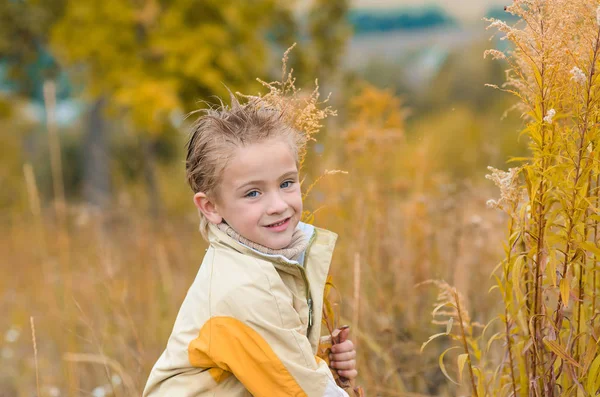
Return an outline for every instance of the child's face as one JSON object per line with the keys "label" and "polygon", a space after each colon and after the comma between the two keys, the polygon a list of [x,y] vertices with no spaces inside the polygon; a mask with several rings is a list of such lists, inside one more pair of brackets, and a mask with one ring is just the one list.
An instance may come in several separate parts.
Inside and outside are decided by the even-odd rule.
{"label": "child's face", "polygon": [[286,142],[281,139],[274,139],[237,149],[223,173],[222,180],[219,186],[219,197],[213,207],[217,216],[208,217],[210,222],[218,223],[223,219],[235,230],[247,239],[273,249],[280,249],[289,245],[302,213],[302,200],[298,172],[294,155]]}

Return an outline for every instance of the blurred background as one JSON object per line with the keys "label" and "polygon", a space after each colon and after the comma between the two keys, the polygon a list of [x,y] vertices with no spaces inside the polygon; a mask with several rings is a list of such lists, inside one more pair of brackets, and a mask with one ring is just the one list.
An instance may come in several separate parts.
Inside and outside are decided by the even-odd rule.
{"label": "blurred background", "polygon": [[[489,291],[491,273],[501,257],[507,219],[484,203],[498,193],[484,177],[488,165],[505,169],[509,157],[526,155],[527,143],[519,139],[520,115],[510,111],[514,99],[483,84],[503,84],[506,64],[482,58],[485,48],[506,49],[506,42],[493,38],[483,18],[492,16],[515,23],[503,9],[507,0],[418,1],[280,0],[5,0],[0,3],[0,303],[0,396],[139,396],[151,367],[165,346],[178,309],[207,248],[197,229],[198,220],[185,179],[184,152],[192,111],[227,97],[227,90],[254,95],[267,90],[256,80],[281,80],[281,59],[286,48],[298,43],[289,56],[298,88],[311,93],[317,78],[322,96],[339,114],[326,120],[316,142],[311,142],[304,170],[306,187],[318,180],[304,203],[314,214],[314,224],[340,233],[332,270],[340,322],[349,323],[358,349],[359,382],[370,396],[451,396],[467,391],[445,380],[438,366],[438,355],[447,345],[437,340],[420,353],[420,345],[441,327],[430,322],[436,291],[418,283],[440,278],[456,286],[465,297],[472,319],[484,323],[494,319],[500,297]],[[348,171],[322,177],[327,170]]]}

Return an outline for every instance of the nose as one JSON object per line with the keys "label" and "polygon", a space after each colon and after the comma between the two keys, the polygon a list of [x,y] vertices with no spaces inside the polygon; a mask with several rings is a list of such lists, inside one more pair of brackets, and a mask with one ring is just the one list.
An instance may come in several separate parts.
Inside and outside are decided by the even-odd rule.
{"label": "nose", "polygon": [[279,192],[272,194],[266,211],[268,215],[279,214],[285,212],[288,207],[287,203]]}

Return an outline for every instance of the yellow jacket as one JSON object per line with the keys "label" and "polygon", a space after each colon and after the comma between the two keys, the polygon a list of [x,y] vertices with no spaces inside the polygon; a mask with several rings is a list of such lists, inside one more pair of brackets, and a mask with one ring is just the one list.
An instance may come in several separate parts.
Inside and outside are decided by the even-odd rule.
{"label": "yellow jacket", "polygon": [[336,385],[327,364],[316,356],[320,335],[324,285],[326,280],[337,235],[301,222],[299,226],[310,238],[308,248],[298,261],[292,261],[280,255],[263,254],[239,242],[212,225],[209,229],[210,246],[196,277],[181,307],[166,348],[152,369],[142,397],[256,396],[260,397],[294,396],[325,397],[347,397],[346,393]]}

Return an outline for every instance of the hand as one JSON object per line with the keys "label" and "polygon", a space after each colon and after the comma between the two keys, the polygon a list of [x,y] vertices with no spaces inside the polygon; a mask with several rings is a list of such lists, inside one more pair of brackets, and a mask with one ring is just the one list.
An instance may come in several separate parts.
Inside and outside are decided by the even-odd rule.
{"label": "hand", "polygon": [[337,371],[338,375],[349,380],[353,380],[357,377],[358,373],[356,369],[356,353],[353,342],[348,339],[349,333],[350,331],[348,327],[342,327],[337,337],[337,339],[340,341],[331,347],[330,362],[330,366]]}

